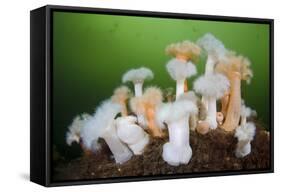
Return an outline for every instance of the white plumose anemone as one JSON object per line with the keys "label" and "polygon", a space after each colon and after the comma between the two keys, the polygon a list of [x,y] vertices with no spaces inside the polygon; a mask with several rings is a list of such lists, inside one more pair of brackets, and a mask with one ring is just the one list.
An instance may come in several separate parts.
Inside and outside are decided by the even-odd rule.
{"label": "white plumose anemone", "polygon": [[66,135],[66,142],[69,146],[74,142],[80,143],[80,135],[81,129],[84,127],[85,123],[92,117],[88,114],[84,113],[84,114],[76,116],[73,120],[72,124],[68,127],[68,131]]}
{"label": "white plumose anemone", "polygon": [[256,112],[249,107],[246,106],[243,100],[242,99],[241,106],[241,111],[240,116],[241,114],[240,120],[240,124],[236,130],[235,135],[236,138],[237,136],[238,142],[235,153],[236,157],[241,158],[247,155],[251,152],[251,145],[250,143],[253,139],[255,135],[255,131],[256,129],[255,124],[251,122],[247,122],[247,118],[248,118],[251,116],[256,116]]}
{"label": "white plumose anemone", "polygon": [[190,146],[189,139],[189,125],[188,121],[190,113],[196,113],[198,110],[196,106],[192,101],[184,100],[178,100],[173,103],[168,103],[164,104],[158,109],[157,114],[157,121],[160,123],[164,123],[168,125],[169,137],[169,141],[163,147],[163,151],[162,156],[165,161],[169,164],[173,166],[177,166],[181,164],[186,164],[190,161],[192,154],[192,150]]}
{"label": "white plumose anemone", "polygon": [[133,152],[135,155],[139,155],[143,153],[144,148],[145,148],[149,141],[149,137],[148,135],[140,126],[136,125],[137,118],[133,116],[127,116],[125,117],[120,117],[116,119],[117,134],[119,138],[120,138],[122,142],[126,143]]}
{"label": "white plumose anemone", "polygon": [[142,96],[143,88],[143,84],[145,80],[150,80],[154,78],[154,74],[153,73],[150,69],[143,67],[136,69],[132,69],[128,71],[123,75],[122,80],[123,83],[129,82],[133,82],[135,91],[135,96],[137,97]]}
{"label": "white plumose anemone", "polygon": [[207,61],[205,67],[205,74],[208,74],[213,73],[215,64],[216,64],[218,60],[223,59],[224,59],[226,52],[227,54],[227,50],[224,45],[224,44],[213,35],[210,33],[206,33],[205,35],[198,39],[197,44],[204,49],[207,53]]}
{"label": "white plumose anemone", "polygon": [[190,61],[186,62],[182,60],[176,59],[172,59],[167,63],[166,68],[167,70],[172,79],[174,79],[176,82],[176,95],[177,99],[183,92],[184,94],[184,83],[185,79],[195,75],[197,74],[197,70],[194,64]]}
{"label": "white plumose anemone", "polygon": [[251,142],[253,139],[255,135],[255,132],[256,128],[254,123],[250,122],[248,123],[243,124],[245,125],[241,125],[236,129],[235,136],[238,140],[238,143],[235,152],[236,157],[240,158],[244,157],[249,154],[250,154],[251,150]]}
{"label": "white plumose anemone", "polygon": [[202,95],[202,100],[204,100],[207,110],[207,120],[210,125],[210,128],[213,129],[217,128],[217,124],[216,117],[217,111],[216,100],[222,97],[224,94],[229,88],[230,84],[227,78],[223,75],[214,73],[215,74],[210,74],[204,75],[198,78],[194,83],[194,88],[196,92]]}
{"label": "white plumose anemone", "polygon": [[241,115],[240,125],[245,125],[247,122],[247,118],[249,118],[251,116],[257,116],[257,112],[256,111],[251,109],[251,108],[246,106],[244,100],[242,100],[241,102],[241,106],[240,117]]}
{"label": "white plumose anemone", "polygon": [[109,100],[107,100],[100,105],[91,119],[89,119],[81,131],[81,136],[83,143],[86,148],[90,150],[95,151],[99,149],[98,139],[103,138],[109,147],[113,155],[116,162],[121,164],[127,161],[132,157],[132,153],[126,145],[121,141],[117,135],[115,120],[116,115],[120,113],[122,108],[121,104],[116,104]]}

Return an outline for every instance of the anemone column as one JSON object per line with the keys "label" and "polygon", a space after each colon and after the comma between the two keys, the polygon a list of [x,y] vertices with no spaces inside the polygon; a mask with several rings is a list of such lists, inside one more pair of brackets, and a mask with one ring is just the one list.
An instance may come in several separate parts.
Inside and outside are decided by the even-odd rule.
{"label": "anemone column", "polygon": [[230,96],[229,92],[225,92],[222,98],[221,99],[221,112],[225,117],[226,115],[229,102],[229,96]]}
{"label": "anemone column", "polygon": [[110,123],[101,137],[104,139],[113,155],[116,163],[121,164],[131,159],[132,155],[131,151],[129,149],[120,139],[117,134],[116,127],[114,121]]}
{"label": "anemone column", "polygon": [[232,131],[238,126],[240,118],[241,104],[241,76],[239,73],[235,72],[231,72],[228,76],[230,81],[230,93],[228,107],[226,111],[226,115],[227,114],[224,122],[222,126],[222,128],[226,130],[227,131]]}
{"label": "anemone column", "polygon": [[[200,111],[203,112],[204,112],[204,108],[202,108],[201,103],[201,102],[194,92],[192,91],[190,91],[181,95],[180,96],[177,101],[185,100],[193,102],[197,107],[199,109],[200,107]],[[188,121],[190,129],[190,130],[195,131],[195,129],[196,129],[200,114],[198,113],[190,113],[189,121]]]}
{"label": "anemone column", "polygon": [[149,141],[149,137],[148,135],[142,128],[135,124],[137,120],[137,118],[133,116],[127,116],[125,117],[120,117],[116,119],[117,134],[121,141],[127,144],[132,151],[133,151],[135,155],[139,155],[143,153],[144,149],[148,143]]}
{"label": "anemone column", "polygon": [[162,156],[165,161],[169,164],[173,166],[177,166],[181,164],[186,164],[190,161],[192,154],[192,150],[190,146],[189,139],[189,126],[188,121],[190,113],[196,113],[198,109],[194,103],[190,101],[184,100],[178,100],[173,103],[163,104],[161,108],[158,109],[157,114],[157,118],[160,123],[165,123],[168,125],[169,137],[169,141],[163,147],[163,151]]}

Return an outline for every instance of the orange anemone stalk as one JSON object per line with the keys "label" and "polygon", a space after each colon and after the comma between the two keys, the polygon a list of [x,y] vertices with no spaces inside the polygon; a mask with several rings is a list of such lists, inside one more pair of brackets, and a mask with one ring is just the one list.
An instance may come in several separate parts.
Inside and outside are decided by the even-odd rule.
{"label": "orange anemone stalk", "polygon": [[154,137],[163,137],[163,133],[160,127],[157,125],[156,120],[156,110],[158,106],[162,103],[163,95],[162,97],[162,92],[159,88],[155,87],[150,87],[145,90],[144,94],[140,97],[135,97],[130,100],[130,104],[132,111],[144,117],[144,118],[146,126],[142,128],[147,128],[149,133]]}
{"label": "orange anemone stalk", "polygon": [[144,94],[143,97],[143,101],[145,110],[146,120],[147,118],[148,127],[149,131],[153,137],[163,137],[163,133],[159,126],[157,125],[156,120],[156,111],[157,107],[162,103],[163,96],[162,98],[162,91],[158,88],[154,87],[150,87],[146,89]]}
{"label": "orange anemone stalk", "polygon": [[226,60],[221,62],[217,64],[216,69],[216,71],[225,74],[228,78],[230,82],[230,89],[228,103],[225,111],[225,120],[221,127],[222,128],[226,131],[233,131],[238,127],[240,118],[241,108],[241,80],[245,80],[249,83],[253,75],[252,71],[250,68],[250,60],[242,56],[237,55],[233,53],[229,53]]}

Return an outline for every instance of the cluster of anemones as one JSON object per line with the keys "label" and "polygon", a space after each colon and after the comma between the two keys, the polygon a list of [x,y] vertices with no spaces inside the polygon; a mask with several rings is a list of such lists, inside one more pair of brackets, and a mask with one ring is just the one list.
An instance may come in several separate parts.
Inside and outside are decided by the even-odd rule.
{"label": "cluster of anemones", "polygon": [[[223,43],[210,34],[206,34],[195,43],[189,41],[185,41],[169,45],[166,49],[166,53],[173,57],[167,64],[166,68],[172,79],[176,81],[176,94],[174,98],[170,88],[166,93],[157,87],[148,87],[143,92],[143,85],[145,80],[150,80],[154,77],[153,73],[150,69],[143,67],[129,70],[124,74],[122,79],[123,83],[132,82],[134,85],[134,95],[127,86],[123,85],[117,88],[114,92],[112,97],[104,102],[98,107],[93,115],[84,114],[75,118],[67,133],[67,142],[70,146],[72,142],[81,142],[83,149],[94,152],[100,149],[98,138],[103,138],[109,147],[117,164],[127,162],[134,155],[141,155],[149,142],[150,137],[162,137],[166,134],[162,130],[168,128],[169,140],[163,147],[162,157],[169,164],[175,166],[188,163],[192,156],[192,150],[189,141],[190,130],[205,134],[210,131],[219,127],[227,131],[235,131],[235,136],[239,139],[235,153],[237,157],[243,157],[251,152],[251,148],[250,143],[255,134],[255,125],[252,123],[247,123],[246,119],[253,114],[251,109],[245,106],[241,98],[241,80],[245,80],[249,81],[253,74],[249,67],[250,63],[248,59],[229,51],[224,47]],[[194,81],[194,91],[188,91],[188,84],[187,79],[197,74],[197,70],[195,64],[202,52],[207,54],[207,59],[205,67],[205,73]],[[221,100],[221,111],[217,111],[217,100]],[[201,96],[201,100],[195,93],[195,92]],[[117,117],[119,113],[121,116]]]}

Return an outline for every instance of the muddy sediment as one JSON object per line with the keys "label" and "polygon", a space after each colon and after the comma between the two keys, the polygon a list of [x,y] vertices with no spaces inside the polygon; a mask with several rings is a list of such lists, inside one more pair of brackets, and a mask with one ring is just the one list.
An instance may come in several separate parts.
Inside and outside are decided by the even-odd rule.
{"label": "muddy sediment", "polygon": [[152,175],[192,173],[204,172],[243,170],[270,169],[270,140],[269,133],[265,131],[257,125],[257,129],[255,137],[251,143],[252,147],[252,153],[243,158],[236,158],[234,153],[237,142],[237,140],[233,135],[233,133],[228,133],[220,129],[214,130],[205,135],[201,135],[195,132],[190,132],[190,143],[193,150],[193,154],[190,162],[186,165],[181,165],[176,167],[168,165],[162,158],[162,145],[167,142],[168,138],[158,139],[151,139],[143,154],[138,156],[133,156],[131,160],[121,165],[116,164],[107,146],[103,143],[102,150],[95,154],[89,154],[73,160],[56,162],[53,171],[53,181],[79,180],[114,177],[133,176],[141,176]]}

